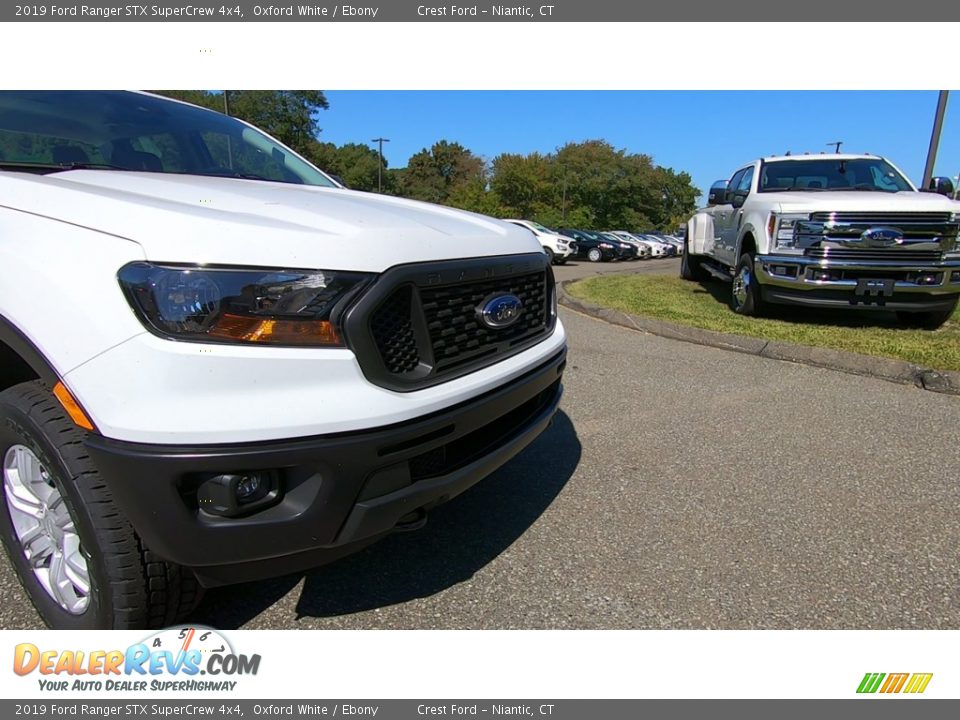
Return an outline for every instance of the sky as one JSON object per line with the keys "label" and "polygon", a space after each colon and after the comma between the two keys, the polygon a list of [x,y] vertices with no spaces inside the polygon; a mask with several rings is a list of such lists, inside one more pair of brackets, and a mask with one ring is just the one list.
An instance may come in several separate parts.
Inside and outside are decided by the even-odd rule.
{"label": "sky", "polygon": [[[938,96],[937,91],[326,91],[330,108],[319,114],[320,140],[340,144],[351,142],[371,144],[371,138],[385,137],[384,154],[389,167],[404,167],[411,155],[441,139],[458,142],[489,161],[501,153],[551,152],[568,142],[605,139],[617,148],[651,155],[656,164],[689,173],[702,193],[716,180],[728,178],[740,165],[764,155],[831,152],[828,142],[843,141],[844,152],[868,152],[886,156],[919,186],[925,166]],[[960,92],[951,92],[934,174],[956,178],[960,170]]]}

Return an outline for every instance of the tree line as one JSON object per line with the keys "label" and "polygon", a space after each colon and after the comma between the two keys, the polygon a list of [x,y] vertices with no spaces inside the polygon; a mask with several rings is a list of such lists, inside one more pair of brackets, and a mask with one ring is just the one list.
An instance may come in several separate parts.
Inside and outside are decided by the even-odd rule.
{"label": "tree line", "polygon": [[[380,178],[384,193],[441,204],[497,217],[530,218],[550,227],[567,226],[589,229],[676,230],[695,208],[700,193],[688,173],[658,166],[650,155],[626,152],[601,139],[566,144],[552,153],[501,154],[488,161],[457,142],[441,140],[411,156],[405,168],[388,168],[385,159]],[[162,94],[236,116],[265,130],[325,171],[339,177],[350,189],[377,191],[380,167],[378,150],[366,144],[349,143],[340,146],[319,140],[318,112],[330,106],[322,90],[274,91],[234,90],[225,94],[202,91],[158,91]]]}

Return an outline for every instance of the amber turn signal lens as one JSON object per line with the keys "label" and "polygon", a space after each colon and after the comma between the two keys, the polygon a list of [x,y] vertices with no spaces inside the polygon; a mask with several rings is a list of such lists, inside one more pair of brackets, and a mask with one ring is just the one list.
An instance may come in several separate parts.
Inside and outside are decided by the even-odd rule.
{"label": "amber turn signal lens", "polygon": [[89,431],[94,431],[94,426],[90,420],[70,393],[63,383],[58,381],[53,389],[53,393],[57,399],[66,411],[73,422],[78,426]]}
{"label": "amber turn signal lens", "polygon": [[271,318],[261,318],[231,314],[223,314],[208,334],[218,338],[266,344],[289,345],[319,345],[340,346],[342,342],[333,324],[325,320],[290,320]]}

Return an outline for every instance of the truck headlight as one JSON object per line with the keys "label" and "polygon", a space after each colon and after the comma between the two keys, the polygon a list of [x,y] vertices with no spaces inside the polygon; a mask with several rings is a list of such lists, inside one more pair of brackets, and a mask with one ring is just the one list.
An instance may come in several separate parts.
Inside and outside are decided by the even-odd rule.
{"label": "truck headlight", "polygon": [[809,214],[791,213],[785,213],[781,214],[771,213],[768,222],[768,234],[771,239],[771,243],[779,250],[790,249],[796,249],[795,227],[797,222],[809,220]]}
{"label": "truck headlight", "polygon": [[277,270],[164,265],[136,262],[124,266],[118,274],[119,283],[139,319],[153,333],[170,339],[215,343],[335,347],[343,346],[343,338],[337,323],[337,312],[346,300],[373,278],[371,274],[309,270]]}
{"label": "truck headlight", "polygon": [[960,228],[956,228],[960,223],[960,212],[951,213],[950,223],[954,226],[958,233],[954,235],[953,242],[953,247],[945,253],[946,257],[952,260],[960,259]]}

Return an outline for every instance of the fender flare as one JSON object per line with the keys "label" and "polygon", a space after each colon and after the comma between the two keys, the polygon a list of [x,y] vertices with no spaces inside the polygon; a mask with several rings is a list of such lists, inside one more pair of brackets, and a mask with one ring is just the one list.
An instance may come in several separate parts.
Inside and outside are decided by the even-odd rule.
{"label": "fender flare", "polygon": [[704,212],[697,212],[690,219],[687,224],[687,250],[695,254],[705,254],[708,237],[708,229],[710,232],[710,241],[714,239],[712,235],[712,216]]}
{"label": "fender flare", "polygon": [[40,350],[15,325],[0,314],[0,342],[2,342],[27,363],[40,379],[51,386],[55,385],[60,379],[59,375]]}
{"label": "fender flare", "polygon": [[761,253],[762,249],[761,244],[762,240],[754,223],[747,221],[742,225],[738,235],[735,258],[738,261],[742,253],[743,241],[745,236],[749,234],[753,237],[757,253]]}

